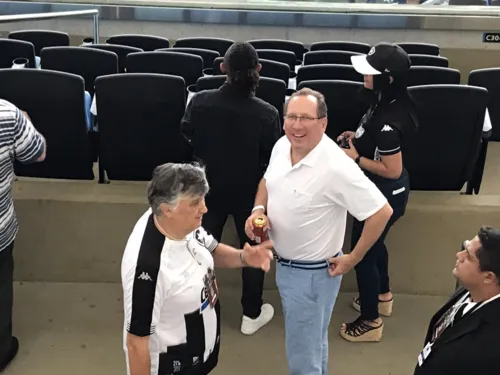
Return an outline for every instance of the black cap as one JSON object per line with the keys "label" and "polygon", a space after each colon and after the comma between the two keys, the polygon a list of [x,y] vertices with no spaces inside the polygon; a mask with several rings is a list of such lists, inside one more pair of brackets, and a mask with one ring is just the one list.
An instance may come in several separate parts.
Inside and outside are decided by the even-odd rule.
{"label": "black cap", "polygon": [[244,42],[236,42],[228,49],[224,57],[224,64],[226,69],[231,71],[235,71],[248,70],[257,68],[259,61],[258,55],[255,49],[251,44]]}
{"label": "black cap", "polygon": [[411,68],[411,63],[408,55],[399,45],[382,42],[372,47],[367,55],[355,56],[351,56],[351,62],[356,71],[364,75],[378,75],[385,72],[396,75],[401,74],[405,74]]}

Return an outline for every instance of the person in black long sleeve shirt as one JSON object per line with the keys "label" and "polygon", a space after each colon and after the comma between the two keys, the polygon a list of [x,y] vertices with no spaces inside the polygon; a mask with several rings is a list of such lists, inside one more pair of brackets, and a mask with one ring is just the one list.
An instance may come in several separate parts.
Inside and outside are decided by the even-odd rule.
{"label": "person in black long sleeve shirt", "polygon": [[[251,213],[258,184],[263,176],[268,164],[273,146],[280,136],[281,123],[277,109],[255,96],[261,67],[255,50],[249,43],[235,43],[228,49],[220,69],[227,74],[227,79],[223,86],[218,89],[202,91],[196,94],[189,103],[181,123],[182,132],[192,147],[194,159],[205,165],[210,191],[206,198],[208,211],[203,218],[203,227],[219,241],[228,215],[233,215],[241,247],[246,242],[251,242],[245,233],[244,227],[246,219]],[[274,314],[274,308],[269,304],[263,304],[262,297],[264,278],[264,272],[258,269],[244,268],[242,272],[243,286],[241,303],[243,308],[243,316],[241,330],[243,334],[252,334],[271,320]]]}

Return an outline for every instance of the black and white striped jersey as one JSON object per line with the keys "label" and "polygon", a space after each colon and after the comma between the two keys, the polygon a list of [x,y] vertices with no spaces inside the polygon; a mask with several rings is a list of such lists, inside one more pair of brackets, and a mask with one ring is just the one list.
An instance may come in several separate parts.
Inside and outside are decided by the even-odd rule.
{"label": "black and white striped jersey", "polygon": [[14,209],[12,197],[12,185],[14,178],[14,160],[27,164],[37,161],[43,153],[45,148],[45,144],[43,136],[37,131],[29,119],[25,117],[19,109],[13,104],[4,100],[0,100],[0,251],[4,249],[13,242],[18,231],[18,224]]}
{"label": "black and white striped jersey", "polygon": [[127,333],[142,337],[149,336],[149,344],[152,375],[187,374],[191,375],[208,374],[217,364],[220,341],[219,302],[211,307],[203,279],[215,268],[212,253],[219,243],[201,227],[187,236],[185,240],[175,241],[166,238],[155,226],[152,210],[148,210],[137,222],[128,240],[122,261],[121,273],[124,298],[124,347],[127,364],[127,373],[130,375],[128,354],[126,344]]}

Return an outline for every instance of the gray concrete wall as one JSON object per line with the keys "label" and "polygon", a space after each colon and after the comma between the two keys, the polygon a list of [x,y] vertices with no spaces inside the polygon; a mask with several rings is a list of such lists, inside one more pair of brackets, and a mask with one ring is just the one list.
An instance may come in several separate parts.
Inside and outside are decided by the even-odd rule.
{"label": "gray concrete wall", "polygon": [[[121,256],[128,237],[136,221],[147,208],[144,183],[112,183],[108,185],[100,185],[94,182],[52,182],[28,180],[15,182],[14,189],[15,205],[21,227],[16,241],[15,252],[16,264],[15,279],[21,281],[72,282],[119,282]],[[473,237],[482,223],[500,226],[500,196],[462,196],[457,193],[436,193],[414,192],[411,196],[406,215],[398,222],[390,233],[387,242],[390,254],[390,265],[393,290],[402,293],[441,295],[448,295],[453,288],[454,282],[451,272],[455,262],[455,254],[463,240]],[[241,274],[236,270],[218,270],[220,285],[239,286]],[[233,223],[228,221],[222,241],[235,245],[237,241]],[[353,271],[344,278],[343,291],[356,291],[355,276]],[[266,288],[275,288],[274,269],[266,279]],[[344,248],[349,249],[348,240]]]}

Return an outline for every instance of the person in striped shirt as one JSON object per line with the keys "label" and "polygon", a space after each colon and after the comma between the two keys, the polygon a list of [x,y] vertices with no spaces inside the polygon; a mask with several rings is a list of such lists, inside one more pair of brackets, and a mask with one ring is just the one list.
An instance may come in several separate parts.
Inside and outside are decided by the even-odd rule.
{"label": "person in striped shirt", "polygon": [[13,275],[13,252],[14,242],[18,229],[18,225],[14,210],[11,188],[14,177],[14,161],[16,160],[22,163],[31,163],[44,161],[46,153],[46,143],[44,137],[36,130],[27,114],[8,101],[0,100],[0,373],[5,369],[17,354],[19,345],[17,338],[12,336]]}

